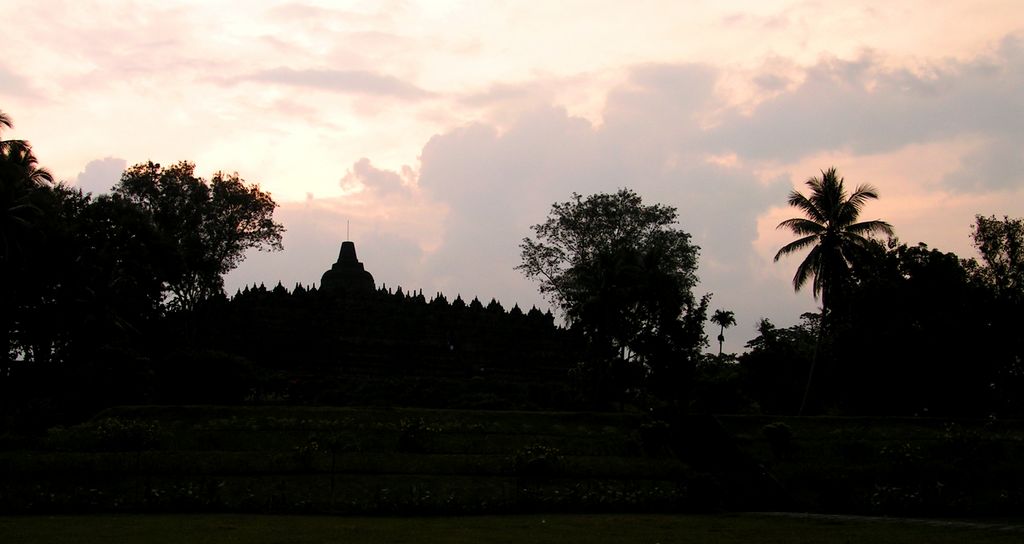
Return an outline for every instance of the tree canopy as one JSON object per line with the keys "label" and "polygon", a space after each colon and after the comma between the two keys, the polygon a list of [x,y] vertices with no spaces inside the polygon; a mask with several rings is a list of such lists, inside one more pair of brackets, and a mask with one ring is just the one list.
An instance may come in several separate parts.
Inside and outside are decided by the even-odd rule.
{"label": "tree canopy", "polygon": [[521,244],[521,264],[515,267],[528,277],[539,281],[541,292],[549,296],[553,302],[566,311],[579,304],[585,295],[587,269],[602,261],[627,259],[627,253],[659,260],[659,266],[675,280],[679,289],[687,294],[697,282],[696,272],[699,248],[690,242],[690,235],[673,227],[677,219],[677,212],[674,208],[658,204],[644,205],[640,196],[627,188],[612,194],[597,194],[586,197],[574,193],[570,201],[554,204],[546,221],[531,227],[537,238],[524,238]]}
{"label": "tree canopy", "polygon": [[1024,297],[1024,219],[1005,217],[1001,220],[994,216],[988,217],[977,215],[971,238],[982,257],[985,266],[982,270],[983,281],[989,284],[1000,295],[1006,297]]}
{"label": "tree canopy", "polygon": [[677,213],[674,208],[658,204],[645,205],[637,194],[626,188],[613,194],[573,195],[570,201],[554,204],[546,221],[532,227],[536,237],[523,239],[521,246],[521,264],[516,268],[540,283],[540,290],[558,306],[569,323],[583,331],[590,341],[592,353],[587,370],[599,374],[597,381],[612,380],[612,369],[618,364],[627,375],[656,374],[664,381],[658,385],[683,389],[686,379],[682,370],[693,362],[705,340],[702,327],[706,310],[706,299],[696,303],[692,291],[697,281],[696,271],[699,248],[691,243],[689,234],[675,227]]}
{"label": "tree canopy", "polygon": [[852,194],[848,194],[844,185],[844,179],[838,175],[835,168],[822,171],[821,178],[811,177],[805,183],[811,191],[809,197],[793,189],[789,196],[788,203],[802,212],[805,217],[788,219],[780,223],[777,228],[787,228],[800,237],[779,249],[773,260],[810,248],[809,252],[798,267],[793,280],[794,289],[798,290],[810,280],[815,298],[821,296],[823,309],[826,317],[836,294],[847,279],[851,263],[857,260],[858,253],[863,251],[868,242],[867,236],[874,234],[893,234],[892,225],[880,220],[857,222],[867,200],[878,199],[878,191],[869,184],[858,185]]}
{"label": "tree canopy", "polygon": [[[893,234],[888,222],[859,220],[865,205],[879,194],[866,184],[849,193],[833,168],[806,182],[811,194],[791,193],[788,202],[804,214],[779,224],[799,235],[775,256],[809,250],[792,281],[797,290],[811,281],[824,311],[802,315],[800,324],[785,328],[762,318],[745,354],[723,354],[724,331],[737,322],[733,311],[717,310],[710,320],[719,327],[719,356],[703,355],[708,297],[694,297],[699,249],[678,225],[674,207],[646,203],[630,189],[557,202],[521,245],[521,269],[559,309],[569,327],[555,327],[552,314],[506,307],[496,299],[437,295],[428,302],[422,290],[378,290],[363,298],[298,286],[291,292],[277,278],[221,299],[223,277],[253,249],[280,249],[283,229],[272,217],[276,205],[268,194],[234,174],[216,173],[209,181],[197,176],[191,163],[136,165],[126,171],[110,195],[94,196],[53,180],[25,140],[0,139],[0,425],[44,413],[84,414],[113,402],[241,402],[249,397],[307,402],[409,402],[411,392],[430,405],[490,406],[500,396],[507,407],[608,408],[614,400],[652,410],[680,408],[715,412],[792,413],[804,410],[816,364],[820,367],[810,408],[818,413],[941,416],[1021,416],[1024,402],[1024,219],[978,215],[971,236],[981,258],[967,259],[926,246],[870,239],[872,234]],[[396,386],[383,394],[366,387],[366,375]],[[0,137],[12,126],[11,119],[0,111]]]}
{"label": "tree canopy", "polygon": [[186,310],[210,296],[222,293],[223,275],[236,267],[249,249],[281,250],[283,226],[272,219],[276,204],[268,193],[262,192],[256,184],[248,185],[236,174],[217,173],[208,181],[195,175],[193,163],[181,162],[168,167],[149,162],[131,167],[124,172],[120,181],[114,188],[113,194],[139,206],[150,214],[158,231],[175,246],[178,259],[177,267],[167,285],[173,295],[172,306]]}
{"label": "tree canopy", "polygon": [[713,323],[720,326],[720,333],[717,338],[719,343],[719,356],[722,355],[724,340],[725,340],[724,333],[726,328],[736,325],[735,316],[733,311],[718,309],[713,314],[710,320]]}

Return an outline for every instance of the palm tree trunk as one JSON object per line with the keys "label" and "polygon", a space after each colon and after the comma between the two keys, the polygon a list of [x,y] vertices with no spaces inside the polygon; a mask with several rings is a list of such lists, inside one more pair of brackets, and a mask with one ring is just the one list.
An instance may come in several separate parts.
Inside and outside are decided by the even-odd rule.
{"label": "palm tree trunk", "polygon": [[809,396],[815,369],[822,339],[823,331],[823,327],[819,325],[818,337],[816,341],[812,356],[812,359],[800,407],[798,412],[798,416],[803,416]]}
{"label": "palm tree trunk", "polygon": [[818,332],[814,349],[812,355],[812,359],[804,392],[800,407],[798,412],[798,416],[802,416],[805,410],[809,395],[815,370],[819,355],[822,341],[825,331],[825,321],[828,314],[826,305],[827,301],[827,291],[823,291],[822,296],[822,314],[819,323]]}

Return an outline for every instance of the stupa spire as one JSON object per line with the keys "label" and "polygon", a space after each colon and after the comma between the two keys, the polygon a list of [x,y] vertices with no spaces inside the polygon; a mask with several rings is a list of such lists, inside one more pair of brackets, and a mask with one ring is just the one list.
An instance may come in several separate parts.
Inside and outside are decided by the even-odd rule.
{"label": "stupa spire", "polygon": [[374,280],[371,274],[365,270],[363,263],[359,262],[356,253],[354,242],[346,239],[341,246],[337,262],[333,264],[331,269],[324,273],[321,280],[321,291],[326,292],[364,293],[373,291],[375,287]]}

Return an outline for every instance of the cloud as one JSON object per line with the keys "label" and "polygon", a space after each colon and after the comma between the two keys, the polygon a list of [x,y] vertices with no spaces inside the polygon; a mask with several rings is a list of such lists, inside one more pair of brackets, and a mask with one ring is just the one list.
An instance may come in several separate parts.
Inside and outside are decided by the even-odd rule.
{"label": "cloud", "polygon": [[415,100],[431,97],[430,93],[416,86],[391,76],[378,74],[370,71],[362,70],[308,69],[298,70],[286,67],[278,67],[272,69],[254,72],[239,79],[310,88],[340,93],[362,95],[385,96],[406,100]]}
{"label": "cloud", "polygon": [[1003,190],[1024,188],[1024,145],[1018,140],[986,139],[975,149],[967,154],[962,160],[960,168],[943,177],[942,184],[959,192],[983,192],[987,190],[999,191]]}
{"label": "cloud", "polygon": [[869,53],[851,61],[836,59],[824,60],[806,70],[804,81],[795,88],[764,101],[749,115],[734,111],[723,115],[718,126],[707,135],[706,143],[719,151],[727,150],[758,160],[792,161],[820,151],[848,149],[857,154],[883,153],[908,145],[968,135],[993,134],[1019,141],[1024,135],[1024,125],[1018,112],[1024,111],[1024,48],[1019,38],[1009,37],[1004,40],[993,54],[966,61],[949,61],[914,70],[889,67],[885,58]]}
{"label": "cloud", "polygon": [[107,193],[119,180],[127,165],[126,159],[107,157],[108,158],[94,160],[87,163],[83,171],[77,175],[74,184],[84,192],[98,194]]}
{"label": "cloud", "polygon": [[[312,25],[321,25],[328,23],[346,22],[356,24],[370,24],[386,22],[388,17],[382,13],[366,13],[355,11],[316,6],[299,2],[289,2],[283,4],[275,5],[266,11],[267,19],[274,22],[294,22]],[[382,7],[382,12],[387,11]]]}
{"label": "cloud", "polygon": [[[379,282],[386,270],[395,270],[394,284],[465,297],[498,298],[506,306],[545,305],[532,284],[515,271],[521,238],[531,234],[529,227],[544,220],[553,203],[567,200],[573,192],[590,194],[631,187],[647,202],[673,205],[679,212],[679,224],[701,248],[698,294],[713,292],[712,308],[734,309],[740,326],[727,336],[727,349],[738,351],[753,334],[757,318],[768,317],[784,327],[815,306],[808,292],[794,293],[790,281],[796,260],[772,264],[771,257],[781,242],[773,226],[795,213],[784,206],[792,184],[835,164],[850,180],[864,179],[882,186],[886,199],[870,210],[891,217],[885,207],[931,194],[935,197],[913,210],[922,225],[949,209],[961,209],[992,200],[936,196],[936,186],[965,192],[1020,191],[1022,122],[1009,112],[1022,111],[1024,56],[1017,41],[1006,40],[989,56],[965,61],[949,61],[922,69],[893,68],[890,59],[867,53],[853,60],[826,59],[802,70],[789,64],[783,77],[767,69],[751,78],[763,101],[745,109],[732,106],[720,91],[730,81],[719,68],[703,64],[645,64],[628,69],[625,79],[609,91],[598,124],[553,106],[546,89],[499,85],[478,96],[464,96],[463,103],[478,106],[515,102],[513,112],[499,121],[478,121],[440,131],[423,146],[417,171],[378,168],[367,157],[355,162],[343,178],[343,186],[363,189],[335,202],[332,221],[341,224],[338,214],[361,201],[365,210],[395,203],[390,210],[362,220],[379,221],[358,251]],[[882,166],[903,156],[920,159],[898,170]],[[306,222],[327,211],[296,213],[289,221]],[[316,251],[335,257],[338,235]],[[926,159],[934,153],[944,156],[941,167]],[[428,243],[419,232],[435,228]],[[868,163],[875,170],[855,168]]]}
{"label": "cloud", "polygon": [[[390,263],[417,279],[398,283],[442,291],[451,296],[498,298],[507,306],[546,306],[535,286],[513,269],[519,262],[519,242],[531,233],[528,226],[543,221],[553,203],[567,200],[572,193],[612,192],[623,186],[636,190],[648,203],[662,203],[678,208],[680,225],[701,248],[700,293],[715,292],[714,307],[734,308],[749,332],[757,318],[767,315],[798,315],[809,308],[811,300],[793,297],[787,281],[757,273],[756,266],[763,266],[755,249],[759,216],[783,201],[791,185],[786,177],[764,181],[740,155],[712,156],[700,144],[702,116],[719,105],[715,96],[716,70],[700,65],[647,65],[635,68],[625,84],[610,95],[602,126],[553,107],[534,108],[517,114],[509,124],[499,127],[482,121],[436,134],[423,148],[415,184],[409,174],[377,168],[366,157],[355,163],[342,180],[345,187],[365,189],[355,195],[382,203],[388,194],[400,194],[409,206],[440,210],[424,216],[417,225],[434,224],[440,231],[437,244]],[[374,247],[361,242],[360,256]],[[400,191],[414,185],[417,191]]]}
{"label": "cloud", "polygon": [[24,78],[15,72],[3,66],[0,66],[0,95],[19,97],[32,96],[34,92],[31,84]]}
{"label": "cloud", "polygon": [[407,289],[421,288],[424,284],[418,269],[423,253],[417,230],[399,222],[381,221],[374,209],[359,202],[344,198],[318,199],[310,198],[303,202],[288,202],[281,204],[274,217],[287,228],[283,238],[284,252],[268,252],[250,251],[242,265],[227,275],[225,285],[230,294],[246,285],[263,283],[270,287],[280,281],[290,289],[298,282],[306,286],[319,285],[322,274],[336,261],[341,243],[346,237],[347,224],[351,222],[353,229],[351,238],[356,241],[358,257],[373,276],[378,287],[384,284],[393,287],[400,285]]}
{"label": "cloud", "polygon": [[[716,304],[735,307],[759,297],[752,270],[758,216],[783,200],[790,186],[786,178],[764,183],[748,168],[734,161],[714,161],[691,143],[701,132],[698,119],[714,101],[713,89],[717,79],[713,70],[698,66],[645,66],[637,69],[626,86],[610,96],[604,124],[599,127],[556,108],[542,108],[522,115],[505,130],[479,122],[433,137],[421,154],[419,186],[426,196],[447,206],[442,245],[426,259],[426,275],[440,278],[446,292],[455,286],[465,295],[493,296],[525,306],[541,302],[535,287],[517,272],[520,239],[531,234],[529,226],[543,221],[553,203],[567,200],[573,192],[588,194],[632,187],[649,203],[664,203],[678,208],[680,225],[701,248],[701,292],[716,292]],[[752,328],[757,316],[743,315]],[[740,308],[746,314],[751,305]]]}
{"label": "cloud", "polygon": [[352,168],[341,179],[340,186],[347,192],[362,190],[369,190],[385,195],[408,191],[410,186],[406,180],[412,179],[415,175],[410,168],[404,167],[401,175],[392,171],[379,169],[373,166],[368,158],[362,158],[354,164]]}

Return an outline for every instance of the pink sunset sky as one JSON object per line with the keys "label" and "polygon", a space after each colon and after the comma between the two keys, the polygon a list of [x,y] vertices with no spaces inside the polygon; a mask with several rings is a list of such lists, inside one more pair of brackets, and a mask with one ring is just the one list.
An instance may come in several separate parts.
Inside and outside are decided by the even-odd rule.
{"label": "pink sunset sky", "polygon": [[712,292],[711,309],[733,309],[739,325],[727,333],[727,350],[740,351],[762,316],[786,327],[815,306],[809,292],[794,293],[790,283],[798,257],[772,263],[774,252],[791,237],[774,226],[796,212],[785,206],[786,194],[822,169],[835,166],[850,184],[871,183],[881,191],[863,218],[889,220],[902,240],[974,257],[969,238],[974,214],[1024,216],[1024,5],[1018,0],[840,2],[836,1],[662,2],[411,2],[116,2],[8,0],[0,4],[5,54],[0,59],[0,108],[16,122],[8,137],[30,139],[42,164],[60,179],[94,193],[108,191],[127,164],[192,160],[204,177],[218,170],[234,171],[273,194],[286,229],[284,253],[255,253],[226,279],[230,292],[248,283],[314,284],[332,263],[351,220],[351,238],[377,283],[511,305],[548,307],[532,284],[515,271],[521,240],[557,200],[625,187],[680,211],[680,225],[702,249],[698,294]]}

